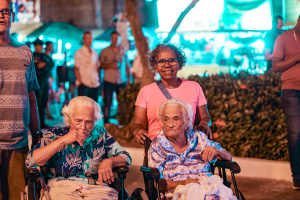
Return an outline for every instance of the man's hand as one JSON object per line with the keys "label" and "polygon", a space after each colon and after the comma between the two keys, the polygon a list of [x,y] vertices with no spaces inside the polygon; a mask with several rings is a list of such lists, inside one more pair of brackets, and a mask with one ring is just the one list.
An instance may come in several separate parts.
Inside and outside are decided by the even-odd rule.
{"label": "man's hand", "polygon": [[137,142],[141,144],[144,144],[146,139],[148,136],[147,132],[143,129],[139,128],[141,129],[136,129],[133,133],[134,136]]}
{"label": "man's hand", "polygon": [[80,129],[76,129],[71,127],[69,133],[64,136],[65,138],[65,143],[67,144],[71,144],[75,142],[78,142],[80,146],[83,146],[83,144],[86,138],[84,131],[85,130]]}
{"label": "man's hand", "polygon": [[104,186],[103,182],[107,183],[108,184],[112,184],[110,183],[114,182],[114,178],[112,170],[112,160],[110,158],[106,158],[108,159],[105,159],[100,163],[98,171],[98,179],[100,186]]}
{"label": "man's hand", "polygon": [[209,162],[213,160],[214,159],[215,159],[219,156],[220,150],[218,148],[214,147],[207,146],[207,148],[206,146],[202,154],[202,159],[205,161]]}

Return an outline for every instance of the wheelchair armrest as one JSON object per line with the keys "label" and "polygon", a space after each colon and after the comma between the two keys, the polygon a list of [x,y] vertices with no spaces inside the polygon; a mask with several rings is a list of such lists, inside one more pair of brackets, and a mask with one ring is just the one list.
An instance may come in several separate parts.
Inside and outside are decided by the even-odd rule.
{"label": "wheelchair armrest", "polygon": [[114,167],[113,170],[113,172],[117,172],[118,174],[118,178],[120,179],[124,179],[126,178],[126,174],[129,170],[128,166],[117,166],[119,167]]}
{"label": "wheelchair armrest", "polygon": [[159,179],[160,177],[160,173],[158,169],[156,168],[146,167],[142,166],[141,168],[140,166],[140,171],[147,173],[149,176],[150,174],[150,178],[155,179]]}
{"label": "wheelchair armrest", "polygon": [[29,181],[32,182],[37,182],[37,180],[39,176],[39,170],[36,168],[29,168],[25,169],[27,170],[27,176]]}
{"label": "wheelchair armrest", "polygon": [[234,173],[240,173],[241,170],[239,165],[236,162],[232,161],[218,160],[214,165],[214,167],[219,167],[231,170]]}

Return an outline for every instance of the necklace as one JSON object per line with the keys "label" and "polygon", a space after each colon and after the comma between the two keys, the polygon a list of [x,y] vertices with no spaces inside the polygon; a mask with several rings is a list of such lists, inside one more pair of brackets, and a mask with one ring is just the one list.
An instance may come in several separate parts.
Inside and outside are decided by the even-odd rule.
{"label": "necklace", "polygon": [[293,29],[293,31],[294,37],[298,47],[300,48],[300,46],[297,39],[295,32],[295,29]]}

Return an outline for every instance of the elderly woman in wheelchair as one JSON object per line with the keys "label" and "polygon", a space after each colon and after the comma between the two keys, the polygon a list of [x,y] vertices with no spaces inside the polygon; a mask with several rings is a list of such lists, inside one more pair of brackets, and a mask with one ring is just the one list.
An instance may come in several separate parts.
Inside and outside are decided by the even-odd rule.
{"label": "elderly woman in wheelchair", "polygon": [[218,159],[225,160],[231,160],[232,158],[229,152],[223,149],[220,144],[209,140],[204,133],[192,129],[190,121],[192,115],[190,105],[177,99],[170,99],[160,105],[157,111],[158,118],[161,123],[163,128],[157,137],[152,142],[148,152],[149,166],[150,167],[158,168],[160,173],[159,186],[160,191],[165,191],[165,198],[168,199],[218,199],[225,196],[229,199],[236,199],[231,190],[225,186],[223,184],[219,176],[212,175],[210,167],[210,162],[214,162]]}
{"label": "elderly woman in wheelchair", "polygon": [[66,125],[64,128],[56,127],[50,129],[46,132],[41,140],[28,154],[26,162],[27,167],[32,167],[45,166],[46,168],[44,175],[48,180],[48,186],[51,199],[118,199],[118,192],[112,188],[106,186],[114,181],[114,177],[112,168],[119,166],[126,166],[131,164],[131,157],[114,139],[103,127],[96,125],[97,120],[100,119],[100,108],[97,103],[88,97],[80,96],[71,100],[68,105],[63,108],[62,112],[64,116],[64,121]]}

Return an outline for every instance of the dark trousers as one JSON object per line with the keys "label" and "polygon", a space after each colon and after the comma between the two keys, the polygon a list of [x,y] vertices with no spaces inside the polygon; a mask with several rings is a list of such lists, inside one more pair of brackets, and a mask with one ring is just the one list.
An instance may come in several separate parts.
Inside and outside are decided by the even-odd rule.
{"label": "dark trousers", "polygon": [[40,89],[35,91],[35,93],[37,101],[38,111],[39,111],[40,125],[41,127],[45,126],[45,110],[47,105],[49,93],[48,94],[49,86],[48,79],[38,79],[38,84],[39,82]]}
{"label": "dark trousers", "polygon": [[103,87],[104,93],[104,107],[103,111],[104,117],[104,123],[108,123],[109,121],[110,107],[112,103],[112,97],[114,90],[118,96],[120,89],[120,88],[124,88],[126,87],[126,83],[119,84],[115,84],[109,83],[104,81]]}
{"label": "dark trousers", "polygon": [[0,199],[3,200],[20,200],[21,198],[21,192],[25,191],[26,182],[25,184],[25,172],[26,170],[25,161],[28,150],[28,147],[24,147],[24,148],[12,150],[8,150],[0,149]]}
{"label": "dark trousers", "polygon": [[95,101],[98,102],[99,91],[99,87],[95,88],[91,88],[86,86],[82,84],[78,87],[78,96],[85,96],[89,97]]}
{"label": "dark trousers", "polygon": [[292,174],[294,181],[296,180],[300,180],[300,90],[297,90],[287,89],[282,91],[282,104],[284,112],[286,117],[287,131],[288,144],[289,156]]}

